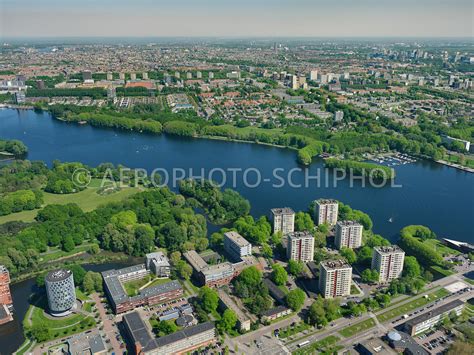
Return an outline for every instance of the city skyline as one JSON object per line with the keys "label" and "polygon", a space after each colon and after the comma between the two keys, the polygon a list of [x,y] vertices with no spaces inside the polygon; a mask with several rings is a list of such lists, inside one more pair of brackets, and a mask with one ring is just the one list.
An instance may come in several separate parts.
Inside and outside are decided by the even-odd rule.
{"label": "city skyline", "polygon": [[43,0],[40,6],[33,0],[0,0],[1,18],[0,37],[6,38],[19,37],[63,37],[266,37],[472,37],[473,31],[472,15],[474,8],[470,0],[422,0],[414,4],[408,0],[390,1],[361,0],[356,3],[346,0],[333,1],[325,0],[312,1],[304,0],[288,1],[280,0],[270,1],[266,0],[242,1],[238,5],[212,0],[197,3],[189,0],[181,0],[168,3],[139,0],[132,3],[124,0],[113,1],[105,0],[100,2],[71,0],[66,3],[55,0]]}

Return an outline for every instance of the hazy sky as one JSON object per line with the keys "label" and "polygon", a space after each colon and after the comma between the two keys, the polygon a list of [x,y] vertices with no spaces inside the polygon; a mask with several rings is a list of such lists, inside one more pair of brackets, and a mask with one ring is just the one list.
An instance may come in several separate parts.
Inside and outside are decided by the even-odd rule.
{"label": "hazy sky", "polygon": [[333,36],[426,36],[430,37],[451,36],[473,37],[474,33],[474,0],[0,0],[0,37],[131,36],[312,36],[316,37]]}

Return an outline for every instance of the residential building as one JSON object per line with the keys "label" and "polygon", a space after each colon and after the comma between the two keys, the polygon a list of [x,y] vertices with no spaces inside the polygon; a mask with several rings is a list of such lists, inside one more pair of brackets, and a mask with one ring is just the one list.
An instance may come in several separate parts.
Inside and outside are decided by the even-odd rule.
{"label": "residential building", "polygon": [[415,339],[408,334],[404,332],[400,331],[390,331],[387,335],[388,340],[390,345],[396,352],[400,354],[413,355],[430,355],[430,352],[426,351]]}
{"label": "residential building", "polygon": [[338,250],[344,247],[352,249],[359,248],[362,244],[362,237],[363,227],[360,223],[353,221],[339,221],[336,223],[335,234],[335,245]]}
{"label": "residential building", "polygon": [[45,278],[45,286],[49,309],[52,314],[58,316],[69,314],[71,310],[76,304],[76,298],[73,274],[70,270],[60,269],[48,273]]}
{"label": "residential building", "polygon": [[272,281],[268,278],[263,278],[263,282],[268,289],[270,295],[274,298],[277,303],[281,305],[285,303],[285,298],[286,294]]}
{"label": "residential building", "polygon": [[281,231],[283,235],[294,232],[295,212],[290,208],[286,207],[284,208],[277,208],[271,209],[272,214],[273,230],[274,233]]}
{"label": "residential building", "polygon": [[317,80],[318,76],[318,70],[311,70],[310,73],[310,80],[315,81]]}
{"label": "residential building", "polygon": [[232,263],[226,262],[214,265],[208,265],[196,251],[192,250],[182,254],[193,268],[198,279],[202,284],[211,287],[219,287],[230,283],[230,282],[238,273]]}
{"label": "residential building", "polygon": [[244,238],[238,233],[234,231],[231,231],[224,233],[224,242],[223,240],[224,249],[235,258],[239,260],[243,257],[248,256],[252,254],[252,245]]}
{"label": "residential building", "polygon": [[229,309],[233,311],[237,316],[238,324],[237,324],[241,331],[249,331],[251,327],[251,320],[226,292],[221,289],[218,292],[221,306],[225,309]]}
{"label": "residential building", "polygon": [[338,201],[330,199],[320,199],[315,201],[315,221],[317,225],[326,224],[333,226],[337,223],[338,215]]}
{"label": "residential building", "polygon": [[0,265],[0,304],[1,304],[5,305],[9,307],[13,304],[10,288],[10,277],[8,269],[3,265]]}
{"label": "residential building", "polygon": [[336,111],[334,114],[334,121],[337,122],[341,122],[343,120],[344,116],[344,112],[342,111]]}
{"label": "residential building", "polygon": [[68,353],[70,355],[81,355],[85,354],[96,355],[104,355],[108,353],[107,347],[103,339],[99,333],[88,334],[86,333],[80,333],[71,337],[67,339]]}
{"label": "residential building", "polygon": [[452,312],[456,314],[457,316],[461,315],[463,309],[466,304],[460,300],[455,300],[451,302],[438,307],[433,308],[428,312],[427,312],[407,321],[404,325],[405,329],[411,336],[415,336],[426,331],[430,329],[440,322]]}
{"label": "residential building", "polygon": [[168,259],[162,251],[146,254],[146,268],[152,272],[159,277],[170,277],[170,264]]}
{"label": "residential building", "polygon": [[383,355],[397,355],[397,352],[390,348],[388,344],[387,344],[379,338],[373,338],[371,339],[365,340],[358,344],[357,348],[358,352],[362,355],[374,355],[378,354]]}
{"label": "residential building", "polygon": [[277,319],[285,316],[291,314],[292,310],[284,306],[281,305],[274,308],[268,310],[263,313],[261,319],[264,323],[266,322],[270,322]]}
{"label": "residential building", "polygon": [[127,339],[130,343],[133,354],[147,355],[168,354],[184,354],[213,343],[217,340],[217,333],[213,322],[208,322],[185,328],[177,332],[162,337],[156,338],[152,335],[149,329],[136,311],[123,316],[123,323],[127,335]]}
{"label": "residential building", "polygon": [[383,246],[375,247],[373,252],[372,261],[372,269],[376,269],[379,274],[379,282],[384,283],[388,282],[401,276],[403,268],[405,253],[400,247],[394,245],[392,246]]}
{"label": "residential building", "polygon": [[113,269],[108,271],[102,272],[102,276],[104,281],[104,289],[113,309],[116,314],[122,313],[133,309],[140,306],[157,304],[166,302],[180,298],[183,294],[183,289],[180,283],[176,280],[150,287],[140,290],[138,295],[133,296],[129,296],[123,287],[123,283],[140,279],[150,274],[150,270],[146,268],[145,264],[140,264],[117,270]]}
{"label": "residential building", "polygon": [[310,232],[306,231],[301,231],[299,232],[293,232],[288,234],[287,251],[287,255],[288,259],[298,261],[305,262],[313,261],[314,257],[314,236]]}
{"label": "residential building", "polygon": [[331,298],[348,296],[350,295],[352,278],[352,266],[345,261],[341,260],[335,261],[324,261],[320,263],[319,284],[319,289],[324,298]]}

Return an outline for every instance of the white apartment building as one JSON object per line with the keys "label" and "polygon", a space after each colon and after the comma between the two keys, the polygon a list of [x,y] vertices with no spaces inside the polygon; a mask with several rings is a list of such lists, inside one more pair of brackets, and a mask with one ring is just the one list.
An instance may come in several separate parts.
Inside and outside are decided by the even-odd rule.
{"label": "white apartment building", "polygon": [[359,248],[362,244],[362,237],[363,227],[360,223],[353,221],[337,221],[336,225],[335,244],[337,249],[340,249],[344,247],[352,249]]}
{"label": "white apartment building", "polygon": [[338,215],[338,201],[330,199],[319,199],[315,201],[315,221],[317,225],[320,225],[326,223],[330,225],[334,225],[337,223]]}
{"label": "white apartment building", "polygon": [[272,214],[273,230],[274,233],[281,231],[283,235],[294,232],[295,212],[290,208],[286,207],[284,208],[277,208],[271,209]]}
{"label": "white apartment building", "polygon": [[331,298],[348,296],[350,295],[352,278],[352,267],[346,261],[340,260],[335,261],[324,261],[320,263],[319,285],[319,289],[324,298]]}
{"label": "white apartment building", "polygon": [[288,234],[287,255],[288,259],[293,260],[299,261],[307,263],[314,260],[314,238],[312,234],[307,231],[302,231],[300,232],[293,232]]}
{"label": "white apartment building", "polygon": [[252,254],[252,246],[250,242],[249,242],[238,233],[234,231],[224,233],[224,239],[223,243],[224,245],[224,249],[234,257],[240,259],[245,256],[248,256]]}
{"label": "white apartment building", "polygon": [[384,283],[388,282],[401,276],[403,268],[405,253],[400,247],[394,245],[392,246],[385,246],[375,247],[373,252],[372,263],[372,269],[376,269],[379,273],[379,282]]}

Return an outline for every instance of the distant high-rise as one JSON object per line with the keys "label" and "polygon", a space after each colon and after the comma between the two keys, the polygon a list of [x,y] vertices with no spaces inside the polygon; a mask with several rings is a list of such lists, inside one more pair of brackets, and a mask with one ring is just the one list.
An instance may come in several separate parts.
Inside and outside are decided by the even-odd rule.
{"label": "distant high-rise", "polygon": [[136,73],[130,73],[130,79],[132,80],[136,80]]}
{"label": "distant high-rise", "polygon": [[325,224],[334,225],[336,224],[338,216],[338,201],[330,199],[319,199],[315,201],[315,221],[317,225]]}
{"label": "distant high-rise", "polygon": [[310,73],[310,80],[315,81],[317,80],[318,76],[318,70],[311,70]]}
{"label": "distant high-rise", "polygon": [[43,80],[37,80],[36,83],[37,88],[40,89],[44,89],[46,88],[45,84]]}
{"label": "distant high-rise", "polygon": [[320,263],[319,286],[320,291],[325,298],[331,298],[349,296],[350,294],[352,278],[352,267],[346,262],[342,260],[338,260],[336,261],[324,261]]}
{"label": "distant high-rise", "polygon": [[192,79],[192,73],[191,72],[187,72],[186,74],[186,78],[188,79]]}
{"label": "distant high-rise", "polygon": [[352,249],[359,248],[362,243],[362,235],[363,227],[361,224],[354,221],[337,221],[336,225],[335,244],[338,250],[344,247]]}
{"label": "distant high-rise", "polygon": [[75,290],[73,276],[72,272],[70,270],[61,269],[53,271],[47,274],[45,278],[45,285],[49,308],[50,312],[54,315],[61,315],[68,314],[75,304],[76,300]]}
{"label": "distant high-rise", "polygon": [[372,269],[376,269],[379,274],[379,282],[384,283],[400,277],[403,270],[404,261],[405,253],[399,246],[394,245],[392,246],[385,246],[375,247],[373,251],[372,264]]}
{"label": "distant high-rise", "polygon": [[198,71],[197,70],[196,75],[197,79],[202,79],[202,72]]}
{"label": "distant high-rise", "polygon": [[335,122],[339,122],[343,120],[344,116],[344,112],[339,110],[334,113],[334,120]]}
{"label": "distant high-rise", "polygon": [[0,265],[0,305],[3,304],[9,306],[13,303],[9,285],[10,285],[10,278],[8,269],[3,265]]}
{"label": "distant high-rise", "polygon": [[214,73],[213,72],[209,72],[208,74],[208,78],[210,79],[214,79]]}
{"label": "distant high-rise", "polygon": [[109,81],[112,81],[113,79],[113,74],[110,72],[109,71],[106,75],[106,79]]}
{"label": "distant high-rise", "polygon": [[149,76],[148,78],[148,72],[143,72],[142,75],[142,79],[144,80],[148,80]]}
{"label": "distant high-rise", "polygon": [[121,80],[125,80],[125,73],[121,72],[119,74],[119,79]]}
{"label": "distant high-rise", "polygon": [[314,260],[314,238],[312,234],[307,231],[302,231],[300,232],[293,232],[288,234],[287,255],[287,259],[294,260],[306,263]]}
{"label": "distant high-rise", "polygon": [[92,72],[87,70],[88,71],[83,71],[82,74],[83,80],[84,82],[92,80]]}
{"label": "distant high-rise", "polygon": [[175,72],[175,78],[180,79],[180,72],[176,71]]}

